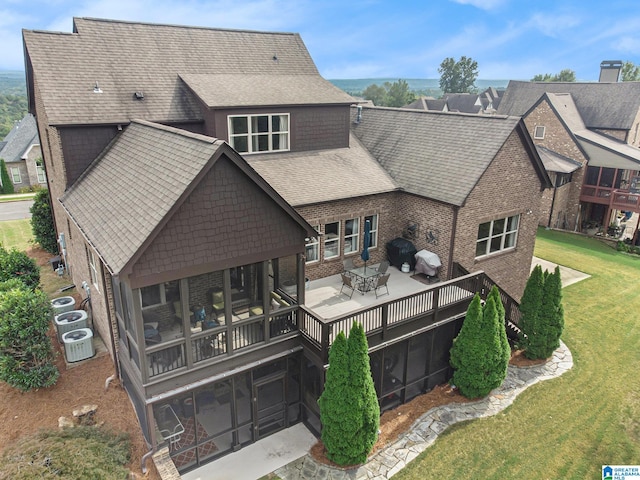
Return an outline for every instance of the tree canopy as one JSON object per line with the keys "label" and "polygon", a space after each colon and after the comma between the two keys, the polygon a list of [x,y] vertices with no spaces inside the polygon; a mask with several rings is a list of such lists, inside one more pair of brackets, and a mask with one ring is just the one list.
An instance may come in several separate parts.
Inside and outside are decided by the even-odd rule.
{"label": "tree canopy", "polygon": [[640,66],[635,65],[632,61],[625,61],[622,67],[621,74],[621,78],[623,82],[632,81],[640,81]]}
{"label": "tree canopy", "polygon": [[376,84],[370,85],[364,90],[363,95],[364,99],[371,100],[376,106],[401,107],[411,103],[415,100],[415,94],[409,88],[409,84],[404,80],[400,79],[394,83],[386,82],[381,86]]}
{"label": "tree canopy", "polygon": [[469,57],[461,56],[457,63],[454,58],[448,57],[443,60],[437,71],[441,74],[440,81],[440,87],[443,93],[473,93],[476,89],[474,84],[478,76],[478,66],[476,61]]}
{"label": "tree canopy", "polygon": [[559,73],[552,75],[548,73],[544,74],[538,74],[533,77],[530,81],[537,82],[576,82],[576,76],[574,71],[570,69],[562,69]]}

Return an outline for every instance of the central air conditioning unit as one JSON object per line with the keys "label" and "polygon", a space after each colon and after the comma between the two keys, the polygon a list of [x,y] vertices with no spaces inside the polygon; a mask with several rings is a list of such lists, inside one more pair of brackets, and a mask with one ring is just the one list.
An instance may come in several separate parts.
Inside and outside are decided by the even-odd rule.
{"label": "central air conditioning unit", "polygon": [[62,335],[62,340],[64,344],[67,361],[70,363],[81,361],[93,357],[95,353],[93,345],[93,334],[90,328],[82,328],[80,329],[70,331]]}
{"label": "central air conditioning unit", "polygon": [[66,296],[60,297],[51,300],[51,304],[53,311],[54,317],[61,314],[75,309],[76,301],[72,296]]}
{"label": "central air conditioning unit", "polygon": [[88,313],[83,310],[71,310],[71,311],[63,313],[54,317],[58,339],[62,344],[62,337],[66,332],[83,328],[87,328]]}

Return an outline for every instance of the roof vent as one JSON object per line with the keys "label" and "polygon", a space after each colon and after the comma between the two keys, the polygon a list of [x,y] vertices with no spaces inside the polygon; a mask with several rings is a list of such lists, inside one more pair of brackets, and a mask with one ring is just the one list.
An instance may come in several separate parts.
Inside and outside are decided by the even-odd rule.
{"label": "roof vent", "polygon": [[622,68],[623,62],[619,60],[606,60],[601,62],[600,67],[600,71],[599,82],[618,82]]}
{"label": "roof vent", "polygon": [[100,88],[98,82],[96,81],[93,89],[93,93],[103,93],[103,92]]}
{"label": "roof vent", "polygon": [[272,58],[273,60],[273,61],[277,62],[278,60],[277,54],[274,54]]}
{"label": "roof vent", "polygon": [[142,91],[136,91],[134,94],[135,99],[139,100],[143,100],[144,99],[144,95]]}

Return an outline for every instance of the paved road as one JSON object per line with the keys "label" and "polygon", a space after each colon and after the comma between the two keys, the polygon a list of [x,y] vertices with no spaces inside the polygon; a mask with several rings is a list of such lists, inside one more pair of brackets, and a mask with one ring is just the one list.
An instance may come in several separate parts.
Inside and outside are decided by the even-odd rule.
{"label": "paved road", "polygon": [[29,200],[27,201],[1,202],[0,205],[0,221],[11,220],[15,220],[19,219],[30,218],[30,214],[29,210],[32,204],[33,204],[33,200]]}

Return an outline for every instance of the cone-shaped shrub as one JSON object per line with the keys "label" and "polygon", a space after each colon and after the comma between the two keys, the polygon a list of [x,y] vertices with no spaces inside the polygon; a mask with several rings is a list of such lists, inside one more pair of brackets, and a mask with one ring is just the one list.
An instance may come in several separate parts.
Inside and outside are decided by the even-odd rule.
{"label": "cone-shaped shrub", "polygon": [[1,189],[0,193],[7,194],[14,194],[14,187],[8,172],[6,164],[4,159],[0,159],[0,173]]}
{"label": "cone-shaped shrub", "polygon": [[536,265],[528,279],[521,300],[519,308],[521,315],[518,325],[521,331],[518,343],[519,348],[524,349],[526,358],[540,358],[535,355],[537,341],[536,337],[539,335],[541,328],[540,316],[543,298],[544,275],[540,266]]}
{"label": "cone-shaped shrub", "polygon": [[480,297],[476,294],[469,307],[461,330],[453,343],[450,360],[452,366],[455,370],[452,381],[464,396],[471,398],[476,398],[485,396],[492,390],[502,384],[506,375],[508,359],[506,363],[500,332],[504,327],[499,324],[498,313],[495,301],[493,297],[488,298],[484,310],[481,304]]}
{"label": "cone-shaped shrub", "polygon": [[372,449],[378,437],[380,414],[380,409],[370,369],[370,360],[368,352],[368,344],[363,327],[356,322],[351,329],[348,339],[348,354],[350,365],[350,376],[355,402],[359,414],[358,427],[353,436],[353,443],[354,455],[349,463],[364,463]]}
{"label": "cone-shaped shrub", "polygon": [[334,453],[349,449],[350,438],[345,433],[346,426],[344,419],[353,415],[352,406],[345,393],[350,388],[349,371],[349,360],[347,356],[347,341],[343,332],[339,332],[330,348],[329,355],[329,362],[324,389],[318,401],[320,407],[322,427],[321,437],[327,451],[327,456],[334,461]]}
{"label": "cone-shaped shrub", "polygon": [[506,312],[498,288],[494,285],[490,291],[488,298],[494,298],[495,303],[498,314],[498,319],[499,323],[502,327],[499,332],[501,345],[503,352],[503,360],[507,366],[511,357],[511,348],[509,344],[506,332]]}
{"label": "cone-shaped shrub", "polygon": [[543,287],[542,303],[538,317],[538,327],[535,333],[528,333],[527,347],[525,354],[528,358],[537,359],[545,359],[550,357],[560,344],[560,337],[563,331],[564,325],[564,315],[562,303],[561,282],[559,267],[556,266],[555,272],[551,273],[545,272]]}
{"label": "cone-shaped shrub", "polygon": [[352,328],[347,341],[341,331],[330,348],[329,363],[324,390],[319,400],[322,425],[322,440],[327,452],[327,457],[338,465],[353,465],[365,462],[377,438],[380,411],[369,365],[368,346],[364,331],[360,325],[356,324]]}
{"label": "cone-shaped shrub", "polygon": [[37,192],[34,198],[34,202],[30,209],[31,217],[31,226],[35,241],[45,250],[50,253],[57,254],[58,250],[57,237],[54,225],[48,190],[42,189]]}

